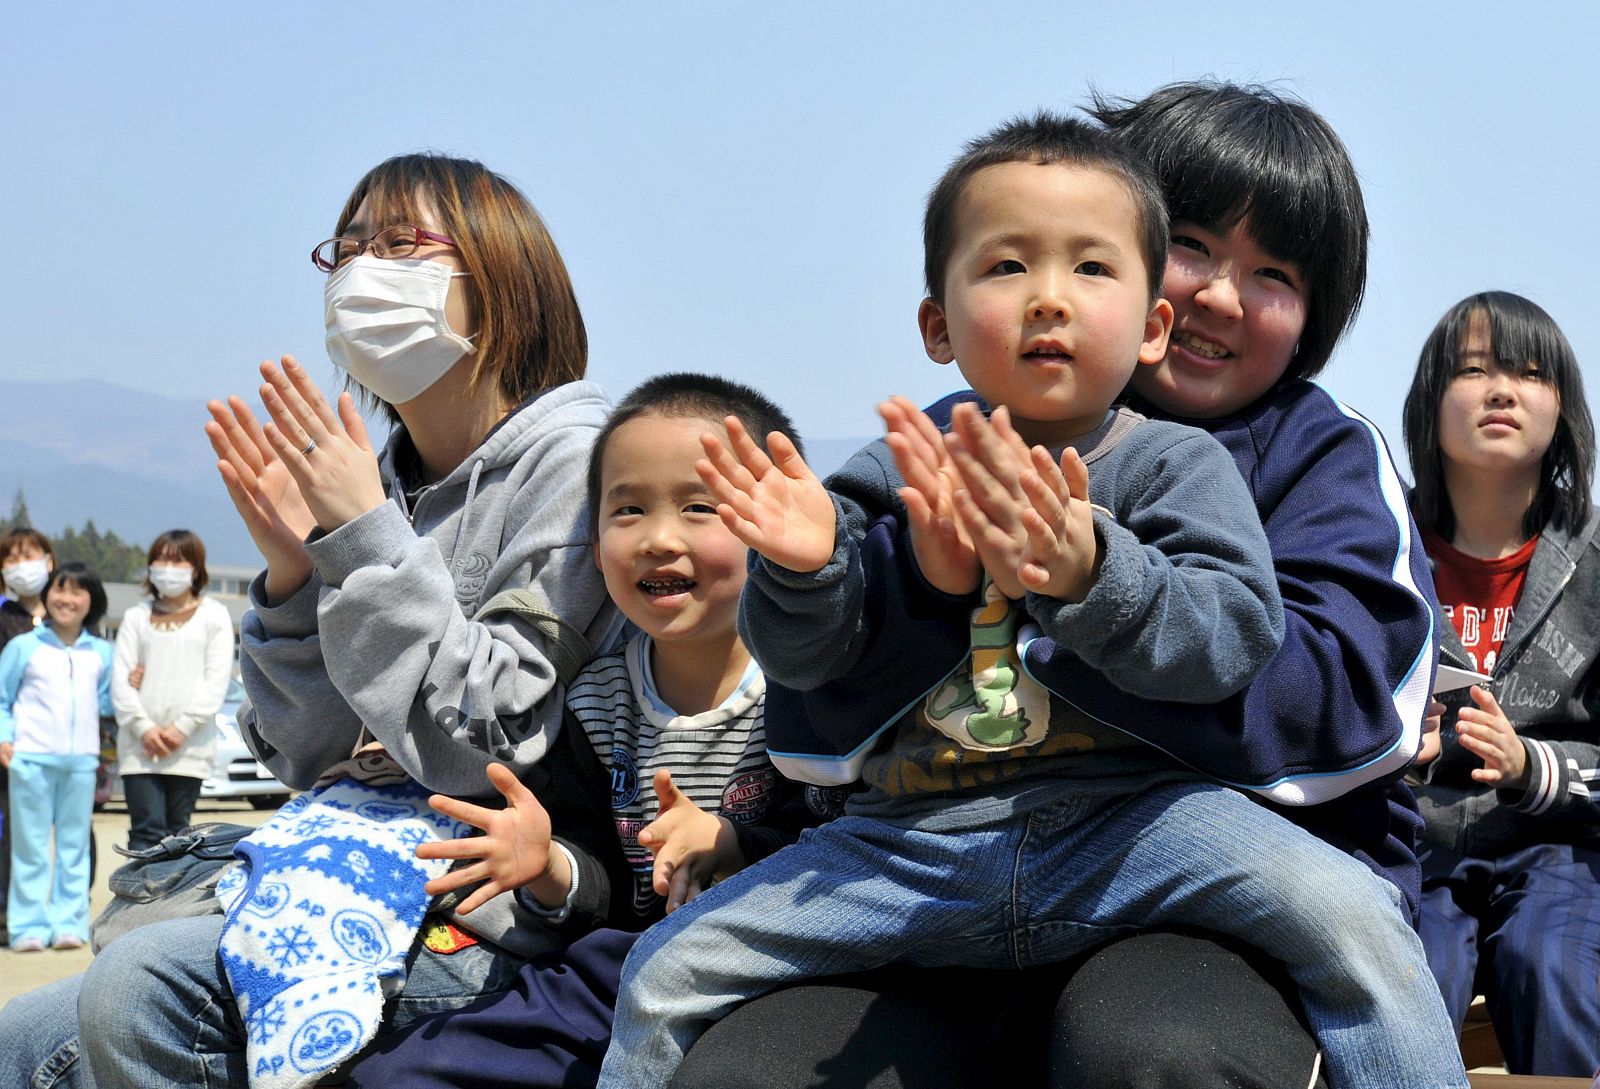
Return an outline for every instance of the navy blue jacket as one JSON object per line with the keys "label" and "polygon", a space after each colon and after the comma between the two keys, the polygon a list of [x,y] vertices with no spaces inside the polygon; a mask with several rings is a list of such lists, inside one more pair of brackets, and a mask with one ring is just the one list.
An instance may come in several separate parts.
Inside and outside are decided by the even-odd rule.
{"label": "navy blue jacket", "polygon": [[[1211,705],[1143,700],[1135,718],[1107,706],[1105,717],[1221,782],[1247,790],[1291,820],[1363,861],[1400,889],[1414,914],[1421,889],[1414,842],[1420,823],[1411,791],[1400,780],[1417,750],[1437,652],[1433,583],[1399,482],[1378,429],[1311,383],[1291,381],[1231,418],[1186,422],[1209,431],[1232,455],[1266,530],[1286,617],[1282,644],[1247,688]],[[891,526],[879,524],[862,544],[863,551],[900,556],[902,562],[868,564],[867,612],[914,626],[915,636],[869,647],[852,675],[864,679],[855,691],[831,685],[791,696],[769,688],[768,738],[784,736],[776,721],[792,715],[831,726],[863,698],[887,701],[908,690],[945,641],[965,644],[969,601],[949,601],[926,585],[910,560],[909,542],[895,543]],[[977,400],[971,392],[947,398],[929,412],[942,425],[958,400]]]}
{"label": "navy blue jacket", "polygon": [[1207,429],[1229,450],[1249,486],[1270,543],[1285,608],[1286,632],[1278,653],[1242,696],[1217,707],[1214,725],[1245,751],[1268,754],[1282,765],[1284,779],[1265,785],[1236,780],[1284,816],[1361,860],[1400,888],[1415,919],[1421,893],[1416,844],[1421,824],[1414,795],[1400,778],[1415,757],[1440,645],[1432,574],[1385,443],[1376,426],[1310,382],[1295,381],[1283,385],[1234,416],[1188,423]]}

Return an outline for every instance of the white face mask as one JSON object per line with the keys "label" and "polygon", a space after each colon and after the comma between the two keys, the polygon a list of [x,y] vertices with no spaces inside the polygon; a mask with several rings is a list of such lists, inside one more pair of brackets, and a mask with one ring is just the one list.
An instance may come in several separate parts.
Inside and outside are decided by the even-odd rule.
{"label": "white face mask", "polygon": [[171,565],[150,565],[147,570],[147,579],[160,596],[167,598],[178,597],[192,588],[194,571],[190,565],[175,566]]}
{"label": "white face mask", "polygon": [[438,381],[462,356],[475,350],[470,341],[449,329],[444,309],[452,278],[466,275],[438,262],[418,259],[384,259],[363,255],[351,260],[330,275],[325,286],[326,345],[331,360],[384,402],[392,405],[412,400]]}
{"label": "white face mask", "polygon": [[5,584],[13,593],[23,597],[34,597],[39,595],[48,582],[50,571],[48,559],[18,561],[0,568],[0,577],[3,577]]}

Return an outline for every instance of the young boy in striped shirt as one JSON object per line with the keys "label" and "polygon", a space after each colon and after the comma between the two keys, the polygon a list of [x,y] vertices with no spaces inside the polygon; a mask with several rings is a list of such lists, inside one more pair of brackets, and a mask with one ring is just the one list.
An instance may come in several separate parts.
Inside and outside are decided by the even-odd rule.
{"label": "young boy in striped shirt", "polygon": [[672,373],[646,382],[620,403],[595,443],[588,478],[598,563],[612,598],[637,630],[621,648],[593,658],[568,689],[565,729],[584,734],[595,761],[585,790],[608,794],[617,832],[616,851],[599,858],[568,842],[553,842],[549,815],[527,787],[501,766],[489,770],[508,805],[498,811],[439,796],[434,807],[483,830],[482,836],[425,845],[418,855],[476,860],[429,884],[432,894],[480,884],[461,904],[463,913],[510,887],[551,925],[577,933],[562,949],[526,963],[513,989],[454,1012],[418,1020],[353,1067],[352,1085],[558,1087],[593,1084],[607,1043],[622,961],[641,930],[722,878],[792,841],[799,827],[828,814],[829,793],[778,777],[767,756],[763,720],[765,681],[735,629],[737,609],[746,574],[747,548],[721,523],[710,491],[696,473],[703,433],[725,436],[725,418],[735,416],[751,434],[793,433],[789,418],[755,390],[711,376]]}

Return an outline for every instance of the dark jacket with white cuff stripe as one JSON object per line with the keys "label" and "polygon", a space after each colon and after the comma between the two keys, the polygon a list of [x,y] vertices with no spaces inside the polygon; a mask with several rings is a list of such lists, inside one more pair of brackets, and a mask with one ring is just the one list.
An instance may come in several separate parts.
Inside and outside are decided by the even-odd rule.
{"label": "dark jacket with white cuff stripe", "polygon": [[[1444,717],[1441,755],[1427,770],[1426,784],[1416,788],[1427,841],[1462,855],[1489,859],[1540,843],[1569,843],[1600,849],[1600,806],[1592,792],[1600,755],[1600,578],[1600,515],[1598,511],[1579,533],[1547,525],[1532,556],[1526,581],[1488,686],[1522,740],[1528,757],[1529,780],[1526,790],[1505,790],[1472,781],[1471,774],[1483,761],[1457,744],[1454,733],[1455,712],[1471,700],[1466,688],[1440,698],[1450,709]],[[1442,620],[1444,663],[1472,668],[1452,625]]]}

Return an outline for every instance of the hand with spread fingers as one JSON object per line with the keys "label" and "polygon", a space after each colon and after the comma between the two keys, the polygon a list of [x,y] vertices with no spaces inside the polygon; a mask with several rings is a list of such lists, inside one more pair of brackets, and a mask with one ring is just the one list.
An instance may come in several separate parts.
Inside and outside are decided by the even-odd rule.
{"label": "hand with spread fingers", "polygon": [[1030,452],[1010,424],[1009,411],[1003,406],[995,408],[988,419],[973,404],[958,404],[952,412],[951,429],[943,438],[961,485],[953,497],[958,517],[992,583],[1009,598],[1020,599],[1026,591],[1017,574],[1029,538],[1021,517],[1029,502],[1020,482],[1030,463]]}
{"label": "hand with spread fingers", "polygon": [[1016,570],[1019,581],[1029,591],[1070,603],[1082,602],[1097,575],[1101,552],[1088,497],[1088,472],[1082,460],[1072,448],[1064,449],[1058,466],[1044,447],[1035,445],[1029,452],[1033,467],[1021,475],[1021,486],[1029,504],[1020,517],[1028,538]]}
{"label": "hand with spread fingers", "polygon": [[655,772],[653,784],[658,800],[658,817],[639,832],[638,840],[654,857],[652,888],[667,899],[665,910],[669,913],[696,897],[715,881],[742,868],[745,861],[732,825],[727,819],[700,808],[676,787],[667,768]]}
{"label": "hand with spread fingers", "polygon": [[779,566],[801,573],[817,572],[828,563],[835,549],[836,515],[831,498],[790,440],[778,431],[769,436],[770,458],[753,439],[736,416],[726,417],[727,443],[712,433],[700,436],[707,457],[696,463],[696,472],[718,502],[717,512],[726,526],[739,540]]}
{"label": "hand with spread fingers", "polygon": [[267,441],[295,481],[308,509],[323,532],[330,532],[383,504],[387,498],[375,453],[350,393],[340,394],[337,414],[295,358],[285,355],[280,366],[263,362],[260,395],[272,419],[263,429]]}
{"label": "hand with spread fingers", "polygon": [[930,419],[907,398],[895,396],[877,406],[886,427],[886,440],[905,484],[898,493],[905,504],[913,553],[924,578],[934,587],[950,595],[968,595],[978,587],[982,573],[977,553],[957,514],[954,494],[962,486],[940,433]]}
{"label": "hand with spread fingers", "polygon": [[571,867],[563,850],[553,850],[550,816],[530,790],[503,764],[490,764],[487,777],[507,801],[504,809],[492,809],[441,795],[433,795],[428,802],[437,811],[482,830],[483,835],[420,844],[415,854],[422,859],[478,859],[482,861],[455,869],[426,883],[425,890],[433,896],[482,882],[456,909],[463,916],[503,892],[525,886],[544,907],[557,908],[564,904],[572,886]]}
{"label": "hand with spread fingers", "polygon": [[316,523],[293,476],[278,457],[254,414],[241,398],[230,396],[225,404],[214,399],[206,405],[213,419],[204,428],[218,459],[217,468],[235,506],[267,564],[266,582],[269,599],[282,601],[306,582],[313,567],[302,542]]}
{"label": "hand with spread fingers", "polygon": [[1463,707],[1457,714],[1456,735],[1461,746],[1484,761],[1484,767],[1472,771],[1471,776],[1474,781],[1492,785],[1500,789],[1515,790],[1527,789],[1529,773],[1526,749],[1492,693],[1486,688],[1474,684],[1468,691],[1475,706]]}

